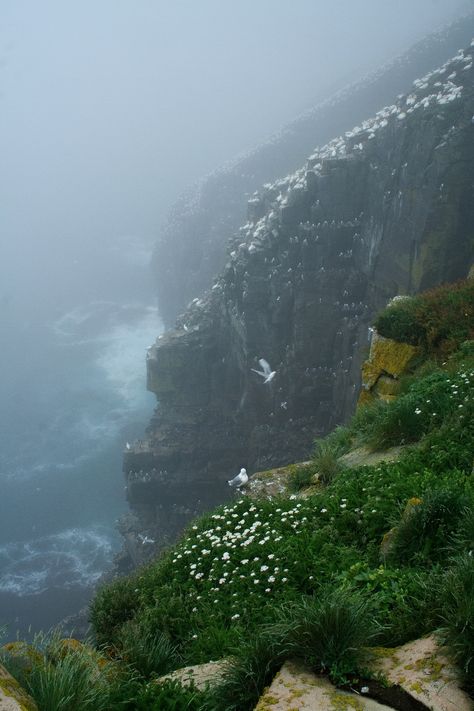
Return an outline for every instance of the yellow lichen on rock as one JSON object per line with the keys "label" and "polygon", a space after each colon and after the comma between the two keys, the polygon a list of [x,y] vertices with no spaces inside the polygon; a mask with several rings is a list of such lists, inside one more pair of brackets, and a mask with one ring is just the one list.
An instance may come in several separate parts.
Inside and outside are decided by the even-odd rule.
{"label": "yellow lichen on rock", "polygon": [[373,389],[379,398],[384,400],[388,402],[394,400],[399,393],[400,388],[399,381],[392,377],[385,375],[381,375],[376,382]]}
{"label": "yellow lichen on rock", "polygon": [[37,711],[37,707],[35,703],[21,687],[15,679],[0,665],[0,709],[3,711]]}
{"label": "yellow lichen on rock", "polygon": [[367,665],[372,672],[380,672],[385,675],[389,683],[400,685],[406,692],[425,705],[433,711],[472,711],[472,701],[461,688],[456,670],[444,655],[433,635],[408,643],[386,654],[387,650],[370,650],[373,658]]}
{"label": "yellow lichen on rock", "polygon": [[420,352],[420,348],[412,345],[383,337],[374,331],[368,359],[363,363],[361,371],[362,377],[362,388],[358,401],[358,406],[363,406],[377,400],[382,400],[389,402],[395,399],[399,392],[399,377],[407,372]]}
{"label": "yellow lichen on rock", "polygon": [[287,661],[274,679],[269,688],[265,689],[254,711],[306,711],[370,711],[388,711],[388,707],[369,698],[335,688],[327,677],[318,676],[302,664],[297,662]]}
{"label": "yellow lichen on rock", "polygon": [[381,375],[387,375],[397,378],[406,371],[410,364],[419,353],[420,349],[418,347],[386,338],[376,333],[373,336],[368,360],[362,365],[362,380],[364,387],[371,388],[376,382]]}
{"label": "yellow lichen on rock", "polygon": [[33,666],[42,663],[43,656],[33,646],[24,641],[19,640],[7,643],[2,647],[0,651],[7,654],[14,661],[16,666],[20,667],[22,671],[27,673],[31,670]]}

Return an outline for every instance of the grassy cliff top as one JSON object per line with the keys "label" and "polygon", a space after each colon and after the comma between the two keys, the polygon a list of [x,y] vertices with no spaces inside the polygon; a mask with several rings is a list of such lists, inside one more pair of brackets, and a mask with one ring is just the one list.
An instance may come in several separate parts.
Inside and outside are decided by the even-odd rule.
{"label": "grassy cliff top", "polygon": [[[461,673],[467,689],[474,693],[474,504],[473,475],[474,431],[474,341],[473,282],[463,282],[392,304],[380,315],[376,326],[384,336],[421,345],[423,354],[397,382],[398,394],[390,400],[378,399],[360,407],[349,424],[316,443],[313,462],[289,470],[290,490],[270,499],[242,496],[195,521],[172,548],[132,576],[115,580],[98,591],[90,609],[97,642],[105,651],[105,662],[123,670],[115,676],[115,708],[172,708],[170,699],[183,704],[180,708],[237,711],[253,709],[263,688],[287,656],[297,657],[339,683],[364,669],[364,649],[375,644],[392,647],[437,630]],[[148,680],[182,666],[224,658],[233,659],[224,683],[212,692],[183,692],[177,687],[159,691]],[[363,447],[374,452],[397,446],[397,459],[373,458],[371,464],[358,464],[350,454]]]}

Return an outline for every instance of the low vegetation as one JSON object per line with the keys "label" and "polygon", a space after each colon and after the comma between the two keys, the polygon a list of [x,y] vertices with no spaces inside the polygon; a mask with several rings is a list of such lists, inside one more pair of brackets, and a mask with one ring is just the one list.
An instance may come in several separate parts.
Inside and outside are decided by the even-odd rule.
{"label": "low vegetation", "polygon": [[474,280],[470,279],[438,287],[414,297],[395,300],[380,313],[375,323],[376,328],[380,335],[414,345],[422,346],[425,351],[449,353],[457,349],[460,342],[474,339]]}
{"label": "low vegetation", "polygon": [[[173,548],[132,576],[112,582],[99,590],[91,606],[91,619],[103,662],[83,651],[63,656],[42,652],[41,662],[19,677],[44,710],[52,707],[45,690],[55,699],[55,709],[69,708],[57,698],[74,698],[74,709],[202,709],[224,711],[252,709],[284,658],[297,656],[338,682],[364,668],[364,649],[371,644],[397,645],[437,629],[462,673],[466,688],[474,693],[474,495],[472,474],[474,445],[474,350],[472,341],[473,285],[464,283],[391,305],[376,322],[382,333],[432,348],[430,361],[406,378],[398,398],[389,403],[378,402],[359,409],[351,423],[316,444],[313,466],[294,475],[293,491],[306,487],[318,472],[318,483],[304,499],[294,493],[277,499],[253,501],[245,496],[196,520]],[[183,690],[178,683],[157,684],[153,678],[179,666],[228,658],[226,681],[211,691]],[[341,466],[340,455],[363,444],[375,450],[405,444],[398,460],[350,469]],[[97,700],[76,697],[75,684],[82,673],[87,693],[97,694]]]}

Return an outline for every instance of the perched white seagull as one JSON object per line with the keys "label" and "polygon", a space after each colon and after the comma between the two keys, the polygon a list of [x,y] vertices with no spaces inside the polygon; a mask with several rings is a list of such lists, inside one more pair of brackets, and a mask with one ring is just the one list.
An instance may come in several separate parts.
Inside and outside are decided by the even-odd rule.
{"label": "perched white seagull", "polygon": [[276,371],[271,371],[271,368],[268,362],[264,359],[260,357],[259,361],[262,371],[257,370],[252,368],[251,370],[259,375],[264,378],[264,384],[270,383],[276,374]]}
{"label": "perched white seagull", "polygon": [[231,480],[228,481],[229,486],[239,488],[247,483],[249,479],[248,475],[245,468],[241,468],[240,473]]}
{"label": "perched white seagull", "polygon": [[129,442],[126,442],[126,446],[125,444],[127,450],[131,450],[131,446]]}

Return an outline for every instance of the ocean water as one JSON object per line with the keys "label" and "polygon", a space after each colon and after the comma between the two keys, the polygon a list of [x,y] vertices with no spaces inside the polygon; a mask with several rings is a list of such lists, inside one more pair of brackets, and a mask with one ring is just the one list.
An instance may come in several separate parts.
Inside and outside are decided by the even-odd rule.
{"label": "ocean water", "polygon": [[[7,626],[7,639],[49,628],[87,603],[98,579],[110,564],[121,543],[114,524],[126,507],[121,461],[124,444],[141,435],[154,407],[154,396],[146,391],[145,353],[162,329],[149,289],[144,288],[140,276],[143,266],[134,264],[128,290],[108,289],[107,298],[90,298],[89,290],[77,291],[65,306],[37,308],[28,300],[4,298],[0,305],[1,344],[0,367],[0,627]],[[142,285],[135,290],[132,283]]]}

